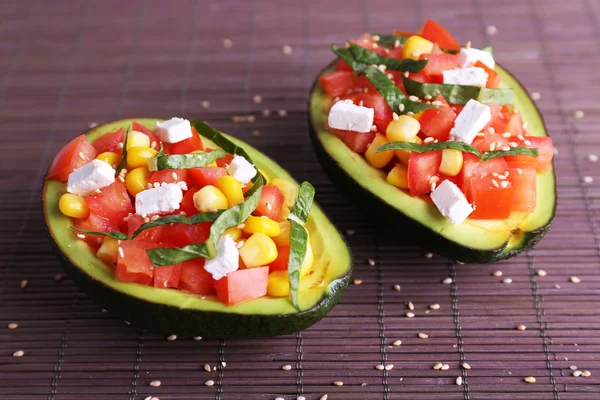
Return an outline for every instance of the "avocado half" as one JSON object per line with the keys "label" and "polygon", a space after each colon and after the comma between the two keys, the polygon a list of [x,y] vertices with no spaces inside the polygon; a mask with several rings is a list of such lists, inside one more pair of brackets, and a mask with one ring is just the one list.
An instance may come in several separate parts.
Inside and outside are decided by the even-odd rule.
{"label": "avocado half", "polygon": [[[351,276],[352,268],[351,254],[342,236],[317,205],[313,205],[307,224],[315,259],[311,272],[302,278],[299,298],[300,312],[293,307],[289,298],[264,297],[233,306],[228,306],[218,301],[216,296],[202,296],[189,294],[173,289],[157,288],[115,280],[113,269],[97,258],[87,245],[75,237],[72,230],[72,220],[61,213],[58,208],[58,200],[66,190],[66,183],[53,180],[45,180],[42,193],[43,210],[49,235],[59,260],[67,273],[78,286],[100,305],[116,315],[139,326],[169,334],[211,337],[253,337],[282,335],[297,332],[314,324],[324,317],[338,301]],[[225,135],[230,140],[244,148],[257,166],[271,178],[281,178],[295,183],[291,175],[267,156],[238,139]],[[134,119],[124,119],[96,127],[85,133],[90,141],[119,128],[127,129]],[[140,118],[134,120],[150,128],[155,128],[157,119]],[[219,147],[204,137],[203,144],[213,148]]]}
{"label": "avocado half", "polygon": [[[547,232],[554,218],[556,206],[556,195],[554,166],[542,173],[537,173],[537,204],[533,213],[515,212],[506,220],[467,220],[458,226],[454,225],[440,214],[434,205],[412,196],[388,183],[384,172],[373,167],[360,155],[351,150],[333,134],[326,130],[327,115],[331,102],[316,79],[309,94],[308,115],[310,135],[320,163],[332,181],[360,210],[371,213],[376,221],[382,221],[394,229],[394,233],[438,254],[463,262],[490,263],[511,257],[534,246]],[[547,136],[547,131],[541,114],[523,86],[506,70],[496,64],[496,71],[502,76],[503,86],[513,88],[517,107],[521,112],[523,119],[528,125],[533,136]],[[335,60],[319,73],[319,77],[334,70]]]}

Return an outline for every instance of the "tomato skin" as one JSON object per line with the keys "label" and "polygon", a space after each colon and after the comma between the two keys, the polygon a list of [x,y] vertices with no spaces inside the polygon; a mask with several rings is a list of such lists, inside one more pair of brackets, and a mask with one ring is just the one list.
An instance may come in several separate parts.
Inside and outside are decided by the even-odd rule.
{"label": "tomato skin", "polygon": [[198,211],[195,206],[193,200],[193,196],[199,189],[193,187],[185,192],[182,200],[180,204],[179,212],[185,212],[187,216],[195,215]]}
{"label": "tomato skin", "polygon": [[476,147],[480,152],[490,151],[492,144],[494,145],[494,150],[500,150],[502,147],[507,146],[509,141],[500,134],[485,134],[485,136],[477,136],[472,143],[472,146]]}
{"label": "tomato skin", "polygon": [[488,79],[486,83],[486,88],[497,88],[500,86],[502,79],[500,75],[495,71],[491,69],[481,62],[477,61],[474,65],[474,67],[476,67],[483,68],[488,75]]}
{"label": "tomato skin", "polygon": [[[284,199],[283,195],[278,187],[273,185],[266,185],[262,187],[262,191],[258,206],[254,211],[254,215],[265,216],[275,221],[279,221],[281,219],[283,203]],[[270,207],[267,206],[268,203]]]}
{"label": "tomato skin", "polygon": [[215,167],[199,167],[197,168],[192,168],[187,170],[189,175],[190,179],[194,186],[201,188],[208,185],[215,185],[217,180],[222,177],[227,175],[227,171],[225,168]]}
{"label": "tomato skin", "polygon": [[134,212],[134,207],[124,184],[118,180],[102,190],[100,194],[86,197],[85,200],[90,210],[103,217],[108,219],[114,224],[119,225],[123,222],[123,218],[129,214]]}
{"label": "tomato skin", "polygon": [[173,154],[188,154],[194,151],[199,150],[204,150],[204,146],[202,142],[201,138],[195,127],[192,126],[192,137],[189,138],[177,143],[163,143],[165,153],[170,155]]}
{"label": "tomato skin", "polygon": [[447,30],[440,24],[428,18],[421,29],[420,36],[432,42],[437,44],[444,49],[449,50],[460,50],[461,46]]}
{"label": "tomato skin", "polygon": [[122,145],[124,141],[124,132],[123,128],[119,128],[117,131],[110,133],[105,134],[99,137],[92,142],[93,147],[96,149],[97,154],[100,154],[104,152],[114,152],[120,154],[122,153]]}
{"label": "tomato skin", "polygon": [[513,211],[534,212],[536,205],[536,196],[537,174],[535,169],[527,168],[520,168],[520,173],[516,168],[512,168],[508,168],[509,175],[507,179],[515,189],[514,199],[512,207]]}
{"label": "tomato skin", "polygon": [[393,111],[392,110],[385,100],[383,96],[376,92],[374,93],[363,93],[360,98],[363,102],[363,107],[374,108],[374,119],[391,119],[393,115]]}
{"label": "tomato skin", "polygon": [[175,247],[182,247],[190,244],[201,243],[205,243],[210,234],[210,226],[213,224],[209,222],[205,222],[194,225],[189,225],[181,223],[176,223],[171,226],[171,225],[164,226],[162,232],[163,238],[165,238]]}
{"label": "tomato skin", "polygon": [[441,162],[442,152],[440,151],[433,151],[435,152],[413,153],[409,159],[408,168],[409,191],[412,196],[416,196],[429,193],[431,193],[429,179],[438,173]]}
{"label": "tomato skin", "polygon": [[[55,157],[50,167],[47,175],[47,179],[55,179],[61,181],[66,182],[70,173],[90,162],[95,158],[97,154],[96,150],[84,135],[81,135],[74,139],[61,149]],[[83,159],[80,155],[80,152],[83,156]]]}
{"label": "tomato skin", "polygon": [[226,165],[230,164],[233,159],[234,156],[230,154],[228,154],[224,157],[220,158],[216,160],[217,166],[220,167],[224,168]]}
{"label": "tomato skin", "polygon": [[290,246],[283,247],[278,247],[278,255],[276,259],[269,266],[269,273],[277,270],[287,270],[288,266],[290,251]]}
{"label": "tomato skin", "polygon": [[[144,242],[157,243],[161,241],[162,237],[163,226],[159,226],[143,230],[136,238],[132,240]],[[144,218],[137,214],[133,214],[128,217],[127,222],[127,233],[130,237],[144,222]]]}
{"label": "tomato skin", "polygon": [[215,282],[215,288],[220,301],[230,306],[254,299],[260,297],[265,296],[267,292],[267,288],[269,267],[255,267],[257,268],[240,269],[234,272],[227,274],[227,276]]}
{"label": "tomato skin", "polygon": [[179,289],[186,292],[195,294],[206,295],[215,293],[215,288],[214,286],[215,282],[211,274],[204,269],[205,259],[201,258],[198,258],[181,263],[181,272],[179,282]]}
{"label": "tomato skin", "polygon": [[446,53],[439,53],[437,54],[424,54],[420,56],[420,59],[427,59],[428,61],[426,65],[421,72],[423,72],[432,83],[443,83],[443,71],[461,68],[460,56]]}
{"label": "tomato skin", "polygon": [[468,216],[472,219],[505,219],[509,217],[512,210],[515,191],[514,187],[496,187],[492,182],[494,176],[489,176],[482,178],[471,178],[469,193],[467,193],[467,198],[475,207],[474,211]]}
{"label": "tomato skin", "polygon": [[427,83],[429,82],[429,78],[428,77],[423,71],[419,71],[419,72],[409,74],[409,79],[419,82],[423,83]]}
{"label": "tomato skin", "polygon": [[336,64],[335,70],[338,71],[352,71],[352,68],[345,62],[341,59],[338,59],[338,61]]}
{"label": "tomato skin", "polygon": [[357,78],[355,73],[352,71],[335,71],[318,78],[319,83],[322,85],[324,91],[331,97],[338,97],[346,94],[350,91],[354,90]]}
{"label": "tomato skin", "polygon": [[[117,231],[119,226],[108,219],[101,216],[91,211],[86,219],[75,219],[75,227],[79,229],[92,231],[105,232]],[[100,245],[97,240],[102,236],[85,235],[84,241],[96,252]],[[81,232],[74,231],[75,236]]]}
{"label": "tomato skin", "polygon": [[178,288],[182,268],[182,264],[171,265],[173,266],[154,267],[153,286],[157,288]]}
{"label": "tomato skin", "polygon": [[495,104],[489,104],[491,115],[490,121],[486,124],[482,131],[487,132],[490,127],[492,127],[496,133],[503,134],[505,125],[504,117],[501,112],[502,106]]}
{"label": "tomato skin", "polygon": [[365,153],[369,145],[373,140],[376,135],[376,132],[369,132],[363,133],[359,132],[347,131],[330,128],[327,129],[335,134],[339,138],[353,151],[360,154]]}
{"label": "tomato skin", "polygon": [[439,107],[425,110],[419,119],[420,125],[420,132],[426,136],[431,137],[440,141],[445,141],[449,139],[450,132],[454,125],[457,114],[449,105],[443,97],[442,95],[438,95],[435,100],[443,103]]}
{"label": "tomato skin", "polygon": [[469,201],[473,201],[469,197],[471,181],[476,178],[486,178],[494,173],[503,174],[507,171],[507,165],[505,159],[502,157],[495,158],[488,161],[481,161],[477,156],[467,153],[463,153],[463,167],[459,175],[460,189],[466,194]]}
{"label": "tomato skin", "polygon": [[525,155],[509,156],[505,157],[507,162],[513,163],[532,164],[534,165],[538,172],[543,172],[549,169],[551,165],[554,153],[552,138],[548,137],[524,136],[524,140],[529,140],[530,144],[526,145],[523,141],[516,141],[520,146],[524,146],[530,148],[538,148],[538,157],[536,157]]}
{"label": "tomato skin", "polygon": [[153,143],[151,142],[156,142],[157,149],[160,142],[160,140],[157,135],[154,131],[142,125],[136,121],[133,121],[131,130],[141,132],[149,136],[151,144]]}
{"label": "tomato skin", "polygon": [[148,249],[156,247],[156,245],[150,243],[138,241],[122,241],[120,247],[124,256],[118,255],[117,264],[115,272],[115,279],[124,282],[132,282],[147,286],[152,285],[154,273],[154,268],[146,251]]}
{"label": "tomato skin", "polygon": [[[185,182],[188,188],[192,187],[192,181],[189,175],[190,170],[184,169],[166,169],[162,170],[153,172],[148,181],[149,183],[154,184],[155,182],[162,183],[168,183]],[[175,173],[176,179],[173,174],[173,173]]]}

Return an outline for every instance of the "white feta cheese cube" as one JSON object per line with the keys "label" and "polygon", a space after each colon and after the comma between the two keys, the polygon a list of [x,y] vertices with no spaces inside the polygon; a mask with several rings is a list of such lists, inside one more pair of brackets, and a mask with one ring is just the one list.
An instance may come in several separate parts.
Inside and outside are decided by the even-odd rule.
{"label": "white feta cheese cube", "polygon": [[163,122],[157,122],[157,134],[161,141],[168,143],[177,143],[189,138],[192,137],[191,125],[189,121],[190,120],[175,117]]}
{"label": "white feta cheese cube", "polygon": [[442,72],[443,76],[443,84],[451,84],[466,85],[480,87],[485,87],[486,83],[487,83],[488,75],[483,68],[475,67],[469,67],[465,68],[450,70],[445,70]]}
{"label": "white feta cheese cube", "polygon": [[217,242],[216,246],[217,254],[215,258],[206,260],[204,267],[204,269],[212,275],[213,279],[218,280],[224,277],[229,273],[236,271],[239,267],[239,251],[234,240],[228,235],[223,235]]}
{"label": "white feta cheese cube", "polygon": [[136,214],[141,215],[148,215],[160,213],[169,213],[179,209],[183,196],[182,189],[178,184],[172,183],[163,183],[162,186],[141,191],[136,195],[135,200]]}
{"label": "white feta cheese cube", "polygon": [[114,183],[116,171],[107,162],[95,159],[72,172],[68,177],[67,191],[84,197],[93,194],[98,190],[110,185],[110,184]]}
{"label": "white feta cheese cube", "polygon": [[474,48],[461,48],[460,53],[460,59],[462,67],[469,67],[474,65],[477,61],[481,62],[489,68],[493,70],[495,66],[495,61],[493,57],[489,52]]}
{"label": "white feta cheese cube", "polygon": [[233,158],[227,168],[228,174],[243,184],[247,183],[256,175],[257,171],[255,167],[243,157],[235,154]]}
{"label": "white feta cheese cube", "polygon": [[463,142],[469,144],[471,144],[476,136],[476,134],[482,130],[491,118],[491,111],[489,106],[480,103],[474,99],[470,99],[455,120],[454,126],[450,133],[454,140]]}
{"label": "white feta cheese cube", "polygon": [[359,132],[369,132],[373,126],[374,116],[374,109],[353,104],[342,101],[338,101],[331,107],[328,118],[328,123],[331,128]]}
{"label": "white feta cheese cube", "polygon": [[462,192],[457,185],[448,180],[445,180],[431,192],[430,197],[442,215],[449,219],[453,224],[457,225],[463,222],[473,211],[473,209]]}

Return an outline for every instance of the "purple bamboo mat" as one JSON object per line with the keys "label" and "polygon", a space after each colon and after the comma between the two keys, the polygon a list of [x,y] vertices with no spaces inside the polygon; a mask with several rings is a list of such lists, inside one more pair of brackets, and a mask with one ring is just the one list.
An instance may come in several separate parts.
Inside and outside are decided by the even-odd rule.
{"label": "purple bamboo mat", "polygon": [[[58,1],[24,0],[0,4],[0,164],[0,400],[160,399],[319,399],[327,393],[330,399],[600,399],[600,217],[600,164],[591,161],[600,150],[598,86],[600,2],[589,0],[422,1],[218,1]],[[247,340],[167,340],[164,336],[142,331],[104,313],[67,279],[55,280],[61,270],[50,250],[40,213],[39,191],[44,171],[59,147],[92,124],[126,117],[175,115],[203,119],[269,153],[300,180],[307,179],[316,185],[319,203],[348,238],[356,260],[354,277],[364,283],[348,287],[341,303],[324,321],[299,334],[280,338]],[[307,91],[318,70],[332,58],[329,48],[365,31],[416,30],[426,17],[440,21],[463,42],[471,39],[477,48],[493,44],[496,58],[516,75],[536,97],[558,151],[555,161],[559,194],[558,214],[551,232],[533,251],[495,265],[457,265],[398,242],[380,231],[332,188],[313,155],[305,121]],[[255,122],[233,123],[234,116],[254,114]],[[415,318],[406,318],[409,301],[414,305]],[[572,365],[592,376],[573,376]],[[394,364],[391,370],[376,370],[378,364]],[[435,363],[448,364],[448,369],[432,370]],[[537,383],[524,383],[527,376],[535,376]],[[160,379],[161,387],[150,387],[149,382]],[[282,46],[291,46],[291,54],[283,55]],[[206,373],[204,363],[216,369]]]}

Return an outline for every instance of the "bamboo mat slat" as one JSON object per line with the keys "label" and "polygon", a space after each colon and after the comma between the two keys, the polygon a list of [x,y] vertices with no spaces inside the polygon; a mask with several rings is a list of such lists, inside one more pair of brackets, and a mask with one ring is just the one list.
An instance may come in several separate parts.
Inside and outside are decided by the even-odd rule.
{"label": "bamboo mat slat", "polygon": [[[0,163],[0,400],[139,400],[154,396],[160,399],[291,400],[301,396],[314,400],[327,393],[330,400],[397,399],[467,399],[590,400],[600,398],[600,163],[589,162],[588,154],[600,154],[600,103],[596,99],[600,58],[600,2],[589,0],[456,0],[392,1],[388,0],[266,1],[134,0],[130,1],[26,0],[0,3],[0,121],[2,125]],[[355,231],[346,237],[355,257],[355,276],[363,285],[349,285],[341,302],[324,321],[301,333],[280,338],[245,340],[167,340],[160,334],[142,331],[104,313],[68,279],[54,280],[61,271],[45,235],[39,204],[41,179],[57,149],[88,126],[124,117],[175,115],[202,119],[245,140],[271,155],[299,180],[309,180],[317,186],[317,200],[342,232]],[[307,92],[316,74],[332,58],[329,48],[365,31],[416,30],[426,17],[440,21],[463,42],[471,40],[476,47],[493,45],[495,57],[535,93],[558,152],[555,157],[559,202],[556,220],[548,235],[533,251],[494,265],[458,265],[403,243],[394,232],[380,228],[336,192],[316,161],[308,136],[306,118]],[[233,115],[256,115],[255,123],[233,124]],[[571,367],[592,372],[590,377],[573,377]],[[407,303],[414,303],[416,318],[406,319]],[[376,364],[395,364],[391,371],[378,371]],[[438,361],[449,366],[439,372],[431,368]],[[292,55],[282,55],[284,44],[292,47]],[[526,376],[536,376],[536,384],[523,383]],[[160,388],[148,386],[153,379],[162,381]],[[487,34],[490,24],[498,28],[496,35]],[[233,47],[224,49],[223,39],[231,39]],[[11,356],[17,349],[26,352],[21,358]],[[570,283],[570,276],[580,277],[581,284]],[[255,95],[263,96],[262,104],[252,102]],[[574,117],[577,110],[585,111],[584,119]],[[504,271],[502,278],[491,275],[496,270]],[[204,372],[204,363],[216,370]],[[449,276],[452,284],[440,283]],[[15,321],[18,329],[6,328]]]}

